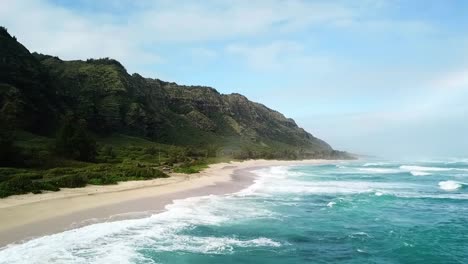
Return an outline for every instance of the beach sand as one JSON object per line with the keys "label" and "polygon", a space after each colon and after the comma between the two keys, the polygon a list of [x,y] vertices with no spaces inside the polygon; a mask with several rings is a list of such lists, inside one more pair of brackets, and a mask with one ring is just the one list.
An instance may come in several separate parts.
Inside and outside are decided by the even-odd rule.
{"label": "beach sand", "polygon": [[328,160],[280,161],[268,160],[250,160],[248,161],[212,164],[202,172],[190,175],[184,174],[173,174],[168,178],[140,181],[122,182],[116,185],[100,186],[89,185],[83,188],[76,188],[72,189],[64,188],[57,192],[51,192],[40,194],[29,194],[12,196],[0,200],[0,247],[13,243],[20,243],[35,237],[56,233],[94,223],[144,217],[160,212],[174,200],[213,194],[225,194],[240,191],[253,183],[255,175],[249,172],[258,168],[285,165],[314,164],[326,164],[335,162]]}

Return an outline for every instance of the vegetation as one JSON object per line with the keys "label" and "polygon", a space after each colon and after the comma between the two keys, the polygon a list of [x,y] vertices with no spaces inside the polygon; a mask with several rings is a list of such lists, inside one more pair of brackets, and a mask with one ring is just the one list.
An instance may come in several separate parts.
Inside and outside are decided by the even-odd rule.
{"label": "vegetation", "polygon": [[108,58],[83,61],[63,61],[56,57],[36,53],[32,54],[2,27],[0,27],[0,197],[30,192],[55,191],[65,187],[69,188],[80,187],[90,184],[114,184],[119,181],[151,179],[168,176],[162,171],[194,173],[204,169],[210,163],[224,160],[262,158],[273,159],[334,158],[350,158],[346,153],[333,150],[329,145],[298,127],[294,121],[277,112],[237,94],[224,95],[209,87],[193,86],[183,86],[155,79],[144,78],[137,74],[130,75],[119,62]]}
{"label": "vegetation", "polygon": [[194,161],[181,164],[181,165],[174,168],[174,172],[181,173],[191,174],[200,172],[201,171],[204,169],[208,168],[208,164],[206,160],[197,160],[199,161]]}
{"label": "vegetation", "polygon": [[56,141],[56,147],[57,153],[63,155],[68,158],[73,159],[84,161],[94,161],[96,153],[96,143],[87,130],[86,126],[86,121],[83,119],[78,119],[68,116],[64,118],[63,124],[58,133]]}
{"label": "vegetation", "polygon": [[[23,165],[14,167],[0,167],[0,197],[31,192],[39,193],[45,190],[50,191],[57,191],[61,188],[71,188],[82,187],[88,184],[104,185],[115,184],[120,181],[135,180],[142,180],[169,177],[160,170],[161,167],[156,154],[145,154],[147,149],[158,148],[158,144],[121,135],[116,135],[97,142],[97,149],[95,162],[84,162],[62,157],[54,153],[55,149],[49,144],[55,140],[51,138],[39,138],[32,134],[24,132],[18,132],[18,137],[15,143],[15,147],[20,149],[22,153],[41,153],[47,158],[47,162],[42,163],[38,161],[32,166]],[[163,152],[161,159],[163,165],[168,159],[167,152]],[[163,149],[169,149],[167,145]]]}

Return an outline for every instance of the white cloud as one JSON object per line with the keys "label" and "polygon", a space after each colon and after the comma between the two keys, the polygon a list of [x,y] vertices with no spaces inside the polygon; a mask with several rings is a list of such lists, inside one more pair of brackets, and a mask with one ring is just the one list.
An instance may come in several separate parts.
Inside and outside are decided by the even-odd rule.
{"label": "white cloud", "polygon": [[0,24],[4,24],[13,35],[17,35],[20,42],[33,51],[49,54],[56,55],[64,59],[80,59],[110,57],[118,60],[133,69],[146,64],[160,63],[164,60],[156,54],[144,48],[135,31],[124,25],[110,23],[114,19],[104,15],[98,15],[87,17],[70,10],[50,4],[46,1],[36,0],[29,1],[1,1],[0,6]]}
{"label": "white cloud", "polygon": [[460,112],[460,107],[465,109],[463,110],[468,113],[468,107],[465,99],[468,95],[468,67],[451,72],[443,73],[429,80],[424,84],[422,84],[425,88],[424,92],[417,97],[410,97],[408,102],[404,103],[399,115],[400,119],[410,121],[435,118],[442,118],[447,115],[454,113]]}
{"label": "white cloud", "polygon": [[285,74],[285,71],[293,72],[299,75],[306,73],[311,73],[326,72],[331,70],[335,62],[332,58],[318,54],[310,55],[305,52],[305,47],[300,43],[292,41],[274,41],[266,44],[256,45],[241,44],[243,43],[230,44],[226,48],[227,53],[235,56],[239,56],[247,61],[247,65],[252,69],[257,71],[276,72],[281,71]]}
{"label": "white cloud", "polygon": [[[65,59],[84,59],[92,57],[110,57],[120,60],[130,71],[148,64],[162,63],[166,60],[154,51],[154,47],[160,44],[177,43],[206,43],[210,41],[240,41],[262,37],[273,39],[287,39],[287,34],[314,27],[351,25],[358,28],[364,17],[373,11],[381,8],[383,1],[376,0],[359,3],[348,1],[335,1],[267,0],[251,1],[246,0],[194,1],[151,1],[147,0],[135,1],[122,0],[114,1],[100,1],[80,0],[78,9],[71,9],[53,4],[46,0],[1,0],[0,5],[0,24],[6,25],[12,33],[18,36],[19,40],[34,51],[57,55]],[[289,54],[299,47],[292,42],[282,42],[277,40],[265,46],[266,50],[253,47],[237,47],[238,52],[245,54],[249,53],[248,63],[257,68],[277,68],[281,63],[282,52]],[[215,52],[204,50],[205,55],[213,57]],[[304,60],[316,60],[319,58],[315,57]],[[236,50],[233,44],[229,49]]]}
{"label": "white cloud", "polygon": [[[395,10],[396,1],[380,0],[349,1],[263,0],[252,1],[244,0],[169,1],[133,0],[99,1],[80,0],[78,9],[55,5],[46,0],[0,0],[0,24],[5,26],[27,47],[34,51],[60,56],[65,59],[80,59],[104,57],[111,57],[119,60],[132,72],[136,71],[148,76],[165,77],[154,73],[154,64],[171,62],[171,54],[161,53],[166,51],[177,53],[176,59],[185,56],[193,59],[193,65],[209,61],[239,58],[252,70],[271,73],[249,82],[251,86],[263,85],[268,92],[260,88],[242,91],[251,95],[257,90],[262,100],[271,100],[272,107],[290,102],[297,104],[287,109],[307,114],[315,112],[314,105],[320,99],[323,114],[339,114],[322,121],[322,135],[333,135],[337,138],[350,135],[346,140],[358,146],[369,135],[381,133],[375,140],[387,141],[385,132],[429,120],[442,119],[451,113],[466,113],[467,108],[456,110],[468,93],[468,67],[438,76],[434,75],[446,68],[447,62],[439,57],[432,61],[434,53],[453,55],[450,51],[453,47],[466,46],[467,40],[439,48],[428,49],[426,44],[434,45],[436,38],[421,38],[419,36],[439,30],[426,22],[413,19],[397,19],[385,13],[389,10]],[[400,52],[406,43],[428,51],[427,61],[411,54],[410,49],[394,59],[399,62],[391,66],[392,58],[386,58],[384,52],[392,48],[392,44],[382,46],[382,53],[368,53],[378,58],[367,58],[364,51],[357,55],[334,57],[324,51],[341,51],[334,46],[341,45],[350,51],[375,47],[371,40],[390,35],[396,40],[409,39],[395,48]],[[341,43],[333,38],[341,33],[355,43]],[[339,30],[324,38],[316,32]],[[343,111],[362,111],[358,114],[344,116]],[[374,101],[383,106],[365,108]],[[296,111],[298,102],[308,107]],[[314,123],[312,127],[312,132],[321,125]],[[428,65],[408,63],[414,60]],[[166,76],[178,74],[167,70]],[[316,39],[324,43],[309,44]],[[324,48],[328,43],[332,44],[330,49]],[[451,32],[435,36],[448,36]],[[426,67],[432,63],[439,67]]]}
{"label": "white cloud", "polygon": [[293,0],[288,1],[274,0],[249,1],[245,0],[227,1],[186,1],[182,4],[164,3],[159,2],[151,8],[134,17],[134,23],[142,25],[149,31],[162,37],[155,41],[200,41],[226,39],[240,37],[257,36],[258,34],[279,33],[302,29],[311,25],[333,24],[335,20],[351,19],[355,16],[354,9],[342,4],[323,1],[318,2]]}
{"label": "white cloud", "polygon": [[[468,68],[464,68],[453,72],[442,73],[428,80],[420,85],[424,88],[416,92],[409,93],[401,97],[397,108],[380,111],[359,114],[354,116],[356,122],[362,122],[367,124],[371,127],[378,128],[381,123],[391,123],[395,125],[400,125],[434,119],[442,119],[448,115],[460,113],[460,107],[464,109],[468,114],[468,106],[465,102],[465,99],[468,94]],[[382,126],[380,129],[384,129]]]}
{"label": "white cloud", "polygon": [[268,45],[251,46],[244,44],[231,44],[226,47],[226,51],[232,54],[237,55],[244,57],[248,62],[249,66],[257,70],[261,70],[280,69],[284,66],[283,64],[286,56],[300,53],[304,49],[301,45],[295,42],[287,41],[277,41],[267,44]]}
{"label": "white cloud", "polygon": [[218,57],[218,53],[215,50],[207,48],[202,47],[198,47],[196,48],[192,48],[191,51],[191,55],[194,59],[203,60],[212,60]]}
{"label": "white cloud", "polygon": [[432,81],[432,82],[431,86],[435,87],[435,88],[443,90],[449,93],[450,93],[450,90],[467,90],[468,92],[468,68],[463,69],[448,73],[443,76]]}
{"label": "white cloud", "polygon": [[[468,127],[464,121],[468,113],[468,106],[465,101],[468,96],[468,68],[461,67],[460,69],[449,72],[441,73],[420,84],[424,88],[415,92],[408,86],[408,95],[399,97],[399,102],[393,106],[371,111],[354,113],[346,115],[342,113],[331,115],[315,116],[306,120],[306,126],[325,138],[336,143],[336,147],[369,154],[384,155],[421,155],[459,155],[467,154],[468,141],[462,139],[468,132]],[[336,126],[342,128],[337,130]],[[380,102],[385,101],[380,98]]]}

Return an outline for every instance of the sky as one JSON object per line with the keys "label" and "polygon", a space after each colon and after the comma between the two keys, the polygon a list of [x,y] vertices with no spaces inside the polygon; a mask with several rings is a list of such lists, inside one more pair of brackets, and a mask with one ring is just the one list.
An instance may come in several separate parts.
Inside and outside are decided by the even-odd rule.
{"label": "sky", "polygon": [[335,1],[267,0],[140,1],[126,0],[0,0],[0,22],[30,50],[58,56],[65,60],[110,57],[119,60],[130,73],[137,72],[144,76],[182,84],[211,86],[223,93],[239,93],[295,119],[300,126],[331,144],[336,149],[385,157],[468,157],[468,1],[441,0],[339,0]]}

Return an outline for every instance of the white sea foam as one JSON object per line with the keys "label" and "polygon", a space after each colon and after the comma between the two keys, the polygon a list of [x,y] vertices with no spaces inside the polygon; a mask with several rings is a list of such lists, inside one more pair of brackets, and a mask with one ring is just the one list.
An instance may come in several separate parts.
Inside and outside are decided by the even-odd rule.
{"label": "white sea foam", "polygon": [[418,188],[418,186],[413,184],[393,182],[395,183],[378,182],[356,181],[327,181],[307,182],[291,180],[284,180],[284,181],[265,184],[262,188],[256,190],[256,193],[271,194],[269,195],[280,194],[345,194],[366,193],[375,192],[375,190],[405,190],[413,188]]}
{"label": "white sea foam", "polygon": [[468,178],[468,174],[466,173],[462,173],[464,174],[456,174],[452,176],[456,178],[460,178],[464,179]]}
{"label": "white sea foam", "polygon": [[438,183],[439,187],[444,190],[449,191],[453,191],[462,188],[462,183],[454,181],[448,180],[450,181],[442,181]]}
{"label": "white sea foam", "polygon": [[366,163],[362,166],[366,167],[373,166],[380,166],[387,165],[390,163],[382,162],[368,162],[370,163]]}
{"label": "white sea foam", "polygon": [[462,168],[451,168],[435,167],[419,166],[407,165],[404,165],[400,166],[400,169],[408,171],[425,171],[425,172],[429,171],[434,172],[453,171],[468,171],[468,169]]}
{"label": "white sea foam", "polygon": [[250,205],[248,201],[230,196],[216,196],[215,195],[178,200],[166,207],[167,211],[145,218],[95,224],[56,234],[35,239],[19,245],[10,245],[0,251],[0,264],[15,263],[131,263],[137,262],[150,263],[139,250],[143,249],[152,250],[156,252],[174,250],[203,253],[212,253],[232,251],[237,247],[279,247],[280,243],[264,237],[243,240],[231,237],[224,237],[188,235],[182,231],[198,226],[215,226],[232,221],[243,221],[247,219],[255,219],[272,217],[273,213],[261,207]]}
{"label": "white sea foam", "polygon": [[257,170],[256,172],[264,173],[268,174],[268,176],[272,178],[281,179],[293,177],[298,177],[306,175],[302,172],[296,171],[291,171],[292,166],[272,166],[274,167],[264,168],[266,169]]}
{"label": "white sea foam", "polygon": [[401,168],[401,169],[409,171],[447,171],[451,170],[451,168],[447,168],[433,167],[419,166],[407,165],[403,165],[399,167]]}
{"label": "white sea foam", "polygon": [[272,169],[259,169],[261,170],[256,170],[251,172],[258,176],[254,181],[254,184],[251,185],[235,194],[235,195],[240,196],[270,196],[267,194],[260,194],[260,193],[256,191],[262,188],[262,187],[265,183],[267,179],[267,178],[272,174],[268,172]]}
{"label": "white sea foam", "polygon": [[371,236],[365,232],[356,232],[354,233],[353,233],[349,235],[348,236],[348,237],[355,238],[363,237],[372,238],[372,236]]}
{"label": "white sea foam", "polygon": [[387,174],[393,173],[397,173],[401,172],[401,171],[397,169],[383,168],[358,168],[358,170],[363,172],[370,173]]}
{"label": "white sea foam", "polygon": [[267,168],[267,169],[271,175],[285,177],[287,175],[289,168],[286,166],[272,166],[274,167]]}
{"label": "white sea foam", "polygon": [[[219,254],[232,252],[239,247],[281,247],[281,243],[265,237],[256,237],[245,239],[229,236],[199,236],[184,232],[199,226],[217,226],[231,222],[252,219],[277,217],[274,213],[256,203],[253,196],[263,196],[274,197],[278,194],[343,194],[372,193],[378,196],[383,194],[415,198],[428,197],[433,198],[468,199],[468,194],[447,193],[437,194],[421,194],[414,190],[421,190],[420,185],[402,182],[353,181],[339,180],[323,181],[323,177],[316,180],[312,172],[306,182],[303,178],[304,173],[293,170],[285,165],[255,171],[257,177],[253,185],[232,196],[207,196],[178,200],[166,207],[166,211],[146,218],[96,224],[65,232],[32,240],[20,245],[10,246],[0,251],[0,264],[13,263],[131,263],[139,262],[151,264],[151,260],[147,259],[141,254],[141,250],[158,252],[167,251],[180,251],[204,254]],[[462,183],[449,181],[439,183],[440,188],[445,190],[461,188]],[[327,206],[333,207],[338,200],[328,202]],[[408,171],[425,172],[428,170],[417,169]]]}
{"label": "white sea foam", "polygon": [[253,182],[255,183],[235,194],[238,196],[262,196],[267,197],[271,195],[267,192],[262,191],[266,185],[277,184],[275,183],[280,183],[289,179],[296,177],[304,176],[304,173],[301,172],[291,171],[289,166],[276,166],[257,170],[251,172],[258,176]]}
{"label": "white sea foam", "polygon": [[394,193],[396,194],[391,194],[393,195],[400,198],[413,198],[418,199],[422,198],[439,199],[444,199],[463,200],[468,200],[468,194],[431,194],[413,193]]}
{"label": "white sea foam", "polygon": [[426,176],[431,175],[431,173],[422,171],[410,171],[410,173],[414,176]]}
{"label": "white sea foam", "polygon": [[234,247],[280,247],[281,243],[262,237],[249,240],[241,240],[229,237],[205,237],[183,236],[176,236],[169,245],[164,241],[158,241],[158,243],[154,243],[150,246],[156,247],[158,251],[167,251],[171,252],[176,251],[180,251],[196,253],[215,254],[221,254],[234,251]]}
{"label": "white sea foam", "polygon": [[450,161],[444,162],[447,164],[465,163],[468,163],[468,158],[450,158]]}
{"label": "white sea foam", "polygon": [[405,242],[403,243],[405,247],[414,247],[414,245],[410,243]]}
{"label": "white sea foam", "polygon": [[[325,181],[306,181],[295,178],[297,172],[291,171],[289,167],[280,166],[274,169],[269,168],[253,171],[258,177],[253,185],[239,193],[240,195],[267,196],[273,196],[276,194],[343,194],[366,193],[373,193],[377,190],[390,190],[395,191],[413,189],[418,189],[419,185],[400,182],[386,182],[364,181],[339,181],[335,180]],[[392,169],[379,170],[379,173],[392,173],[400,170]],[[363,169],[375,169],[373,168],[360,168]],[[314,179],[312,174],[309,179]]]}
{"label": "white sea foam", "polygon": [[[263,169],[255,172],[259,177],[255,184],[248,189],[249,195],[273,197],[278,194],[349,194],[372,193],[376,196],[389,195],[405,198],[423,198],[446,199],[468,199],[468,195],[462,194],[455,194],[451,195],[437,194],[432,195],[421,193],[417,191],[423,189],[424,185],[402,182],[387,182],[365,181],[309,181],[297,180],[292,177],[287,176],[289,172],[285,170],[282,171],[284,177],[277,175],[273,175],[269,169]],[[334,206],[333,202],[329,202],[326,206],[330,207]],[[416,172],[429,173],[423,171]]]}

